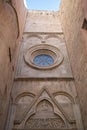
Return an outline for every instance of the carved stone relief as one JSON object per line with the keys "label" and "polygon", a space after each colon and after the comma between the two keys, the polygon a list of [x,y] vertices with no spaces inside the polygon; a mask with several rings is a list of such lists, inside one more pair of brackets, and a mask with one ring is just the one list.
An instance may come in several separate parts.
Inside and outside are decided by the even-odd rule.
{"label": "carved stone relief", "polygon": [[49,129],[54,128],[60,128],[65,127],[65,124],[61,117],[58,116],[54,114],[52,105],[46,100],[44,100],[40,102],[37,106],[35,115],[31,116],[27,121],[25,125],[25,128],[34,128],[32,129],[36,128],[39,129],[39,128],[43,129],[44,127],[44,129],[49,128]]}
{"label": "carved stone relief", "polygon": [[[53,23],[54,26],[59,28],[60,29],[55,28],[53,32],[51,31],[45,32],[37,32],[40,31],[42,27],[48,29],[46,28],[48,27],[42,26],[41,21],[39,23],[37,27],[36,24],[38,24],[34,21],[35,22],[28,20],[32,23],[27,24],[26,28],[23,35],[23,38],[19,54],[18,62],[16,72],[15,79],[11,95],[12,95],[12,104],[11,109],[9,112],[9,117],[11,116],[8,121],[8,129],[5,130],[46,130],[78,130],[83,130],[82,127],[79,108],[76,101],[77,94],[76,91],[73,77],[69,61],[69,59],[65,43],[63,31],[61,29],[60,21],[58,26],[54,25],[55,20]],[[50,56],[53,61],[51,65],[54,65],[52,66],[46,66],[46,69],[42,69],[43,67],[40,68],[40,63],[37,64],[37,68],[34,59],[35,57],[39,55],[44,54]],[[41,59],[38,61],[42,62],[45,59]],[[45,60],[49,65],[48,59]],[[36,16],[37,14],[38,13],[33,14]],[[36,32],[32,32],[36,29]],[[52,29],[51,27],[47,30]],[[57,22],[58,24],[58,18],[57,20],[56,18]],[[31,32],[28,31],[31,29]],[[43,14],[44,16],[44,12],[42,12]],[[39,28],[40,30],[37,29]]]}
{"label": "carved stone relief", "polygon": [[[12,92],[12,95],[15,101],[16,96],[17,98],[21,93],[25,93],[27,96],[26,92],[29,93],[33,93],[33,96],[37,95],[41,89],[42,89],[45,85],[48,90],[49,90],[51,94],[54,94],[54,96],[64,93],[62,94],[68,97],[68,95],[70,99],[73,103],[72,99],[72,97],[74,101],[77,96],[77,93],[76,93],[74,81],[72,80],[67,81],[63,80],[56,79],[52,80],[48,79],[50,80],[46,79],[48,80],[44,79],[46,80],[34,79],[35,80],[30,79],[28,82],[28,79],[24,79],[24,80],[15,81]],[[72,96],[69,96],[70,95]]]}
{"label": "carved stone relief", "polygon": [[33,101],[33,97],[32,97],[28,95],[27,97],[27,95],[22,97],[18,100],[18,101],[16,105],[16,110],[14,123],[20,123],[21,120],[25,114],[25,113],[29,106],[32,102]]}
{"label": "carved stone relief", "polygon": [[[43,44],[35,46],[34,46],[27,51],[24,56],[24,59],[27,64],[32,67],[37,69],[48,70],[46,69],[51,69],[59,65],[60,65],[63,60],[63,56],[58,48],[56,48],[53,46],[51,46],[47,44]],[[40,58],[38,58],[36,63],[38,63],[38,65],[34,63],[34,58],[37,56],[39,56]],[[40,55],[44,55],[46,56],[41,58],[42,57],[40,57]],[[45,57],[47,56],[48,56],[52,57],[49,59],[49,57]],[[52,62],[53,61],[51,65],[51,58],[52,58]],[[45,66],[44,64],[45,62]]]}
{"label": "carved stone relief", "polygon": [[32,37],[27,37],[27,40],[25,40],[26,38],[25,36],[23,40],[24,45],[24,49],[27,49],[37,44],[40,44],[42,40],[39,36],[30,36]]}
{"label": "carved stone relief", "polygon": [[30,129],[28,128],[35,129],[52,129],[65,128],[65,125],[63,121],[60,117],[56,117],[58,118],[53,118],[49,119],[51,118],[45,119],[36,119],[30,118],[26,123],[25,128],[26,128]]}
{"label": "carved stone relief", "polygon": [[[50,34],[46,34],[42,33],[44,34],[38,34],[38,37],[36,34],[32,34],[31,36],[31,33],[29,38],[29,36],[25,36],[26,41],[25,39],[22,43],[22,45],[20,51],[18,62],[18,65],[16,73],[16,78],[31,78],[29,77],[34,78],[41,78],[39,77],[44,78],[50,78],[54,77],[55,78],[62,77],[66,77],[73,78],[69,62],[68,55],[67,53],[65,44],[64,39],[60,38],[59,36],[55,34],[54,36],[54,34],[48,35]],[[49,51],[50,49],[51,44],[53,47],[54,45],[53,49],[50,50],[53,51],[54,49],[55,48],[59,50],[60,50],[60,53],[61,51],[63,58],[64,56],[64,59],[60,66],[55,67],[49,71],[48,69],[45,71],[38,70],[34,68],[32,68],[31,64],[30,66],[26,64],[24,57],[25,53],[27,53],[28,49],[29,51],[31,47],[37,46],[37,50],[39,50],[38,46],[42,45],[44,40],[44,46],[49,45],[49,49],[47,46],[47,48]],[[32,57],[33,56],[29,57],[29,61],[30,59],[32,62]],[[33,61],[32,63],[34,65]],[[25,35],[27,35],[26,33]],[[38,76],[37,74],[38,72]],[[35,53],[35,50],[34,51]]]}
{"label": "carved stone relief", "polygon": [[[26,114],[23,114],[23,110],[21,108],[20,110],[18,106],[17,105],[17,109],[19,109],[18,113],[17,112],[16,110],[16,115],[19,114],[18,115],[18,117],[20,117],[20,113],[19,115],[20,112],[22,116],[21,117],[18,121],[16,116],[15,117],[14,127],[15,129],[19,129],[20,128],[21,130],[21,127],[25,129],[52,129],[50,128],[54,129],[63,128],[68,128],[70,127],[75,128],[76,126],[75,121],[74,123],[70,123],[70,119],[68,118],[67,114],[62,108],[60,105],[60,104],[57,103],[55,99],[49,92],[46,88],[43,88],[35,99],[33,100],[26,96],[21,98],[18,103],[21,104],[23,104],[23,108],[26,110],[25,113]],[[62,100],[60,102],[64,102],[63,99],[64,101],[65,99],[65,103],[70,100],[66,100],[66,97],[62,97]],[[28,104],[28,101],[31,102],[27,107],[25,105],[27,101]],[[68,103],[70,103],[69,101]]]}
{"label": "carved stone relief", "polygon": [[[75,121],[75,119],[73,111],[73,102],[74,104],[73,100],[71,100],[69,99],[73,97],[70,97],[70,98],[64,95],[63,96],[63,92],[61,96],[61,94],[55,96],[55,98],[62,108],[67,114],[71,119],[73,121]],[[67,108],[68,106],[68,110]]]}
{"label": "carved stone relief", "polygon": [[64,45],[65,41],[63,37],[60,35],[49,35],[45,37],[46,43],[50,43],[50,46],[53,42],[55,46],[57,43],[60,47],[60,45]]}

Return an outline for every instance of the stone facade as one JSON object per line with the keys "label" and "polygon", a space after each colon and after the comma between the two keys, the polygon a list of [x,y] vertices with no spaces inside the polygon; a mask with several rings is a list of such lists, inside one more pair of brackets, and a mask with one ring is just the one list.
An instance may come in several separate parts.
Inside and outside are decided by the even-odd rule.
{"label": "stone facade", "polygon": [[[83,130],[83,128],[80,110],[79,105],[78,98],[75,86],[74,79],[71,69],[68,55],[65,42],[64,34],[62,30],[60,19],[60,15],[59,12],[43,11],[28,11],[25,27],[23,35],[23,39],[21,45],[19,53],[19,56],[16,69],[16,73],[14,82],[13,87],[11,93],[9,114],[8,114],[6,130],[35,129],[45,129],[78,130]],[[49,65],[51,59],[48,58],[50,55],[53,59],[52,65],[53,66]],[[34,60],[37,56],[40,59],[37,59],[35,63]],[[45,59],[44,57],[43,55],[45,55]]]}
{"label": "stone facade", "polygon": [[[1,47],[0,56],[0,130],[4,130],[5,128],[9,130],[12,128],[17,129],[18,127],[17,123],[20,123],[20,119],[25,119],[25,129],[30,128],[34,128],[37,124],[37,129],[41,127],[44,128],[51,128],[53,125],[53,128],[66,128],[64,127],[76,129],[76,126],[80,130],[82,130],[81,117],[79,113],[79,108],[77,104],[80,102],[80,106],[82,115],[83,122],[85,130],[87,129],[87,105],[86,101],[87,93],[86,87],[87,83],[86,79],[87,75],[86,70],[87,72],[87,64],[86,60],[87,54],[87,31],[82,29],[82,25],[85,17],[87,20],[87,7],[86,0],[62,0],[60,15],[58,12],[42,11],[36,11],[28,13],[27,20],[26,17],[27,11],[24,5],[24,0],[0,0],[0,49]],[[19,49],[20,42],[22,46],[25,42],[31,48],[32,45],[43,44],[49,43],[54,46],[59,46],[60,42],[60,39],[62,39],[64,43],[63,47],[64,51],[67,50],[65,44],[65,40],[69,52],[65,54],[66,59],[70,59],[70,63],[66,65],[66,61],[60,74],[66,72],[64,71],[69,69],[63,69],[71,66],[68,72],[73,76],[68,75],[68,79],[67,81],[63,79],[59,81],[59,77],[56,79],[52,79],[52,77],[50,81],[49,75],[44,79],[37,79],[33,77],[35,79],[27,79],[30,77],[22,77],[18,75],[20,77],[15,77],[15,81],[13,86],[14,75],[16,62],[18,58]],[[33,104],[30,111],[28,111],[28,115],[26,118],[22,117],[26,114],[25,109],[27,109],[31,102],[34,102],[35,97],[37,97],[36,103]],[[36,111],[35,115],[28,118],[30,113],[32,109],[35,109]],[[41,118],[41,119],[37,121],[36,119],[39,112],[39,116],[45,115],[45,120]],[[10,118],[9,114],[9,110],[13,111],[13,116]],[[63,100],[65,104],[67,104],[69,109],[67,110],[63,103],[62,105]],[[75,119],[71,126],[68,121],[72,121],[70,120]],[[27,69],[21,72],[26,74],[23,75],[26,76]],[[7,107],[12,105],[8,103],[14,103],[12,108]],[[54,107],[57,111],[58,112],[56,117]],[[52,118],[47,119],[46,114]],[[43,99],[40,103],[39,101],[43,96]],[[55,104],[55,100],[60,101]],[[42,106],[44,106],[44,111],[42,111]],[[59,17],[61,14],[61,23]],[[23,39],[22,39],[22,34],[24,31]],[[20,109],[23,113],[19,113]],[[16,105],[18,106],[17,111],[16,109]],[[14,117],[15,116],[17,117],[17,121]],[[61,68],[60,65],[56,67]],[[16,115],[14,114],[15,110],[16,110]],[[72,118],[69,119],[67,115]],[[22,48],[21,50],[22,54],[23,52]],[[18,74],[21,74],[20,70]],[[71,103],[73,105],[73,111]],[[23,28],[25,24],[25,29]],[[45,35],[46,39],[44,41]],[[57,71],[54,72],[57,74]],[[49,111],[46,110],[49,108]],[[51,127],[50,122],[52,125]],[[23,62],[24,67],[25,66]],[[19,127],[22,128],[22,126]],[[26,25],[25,23],[26,20]],[[62,27],[61,25],[62,22]],[[63,32],[62,30],[63,27]],[[74,80],[73,78],[74,75]],[[64,111],[63,109],[64,106]],[[9,123],[10,120],[10,125]],[[23,121],[22,124],[23,126]],[[39,126],[38,124],[39,121]]]}

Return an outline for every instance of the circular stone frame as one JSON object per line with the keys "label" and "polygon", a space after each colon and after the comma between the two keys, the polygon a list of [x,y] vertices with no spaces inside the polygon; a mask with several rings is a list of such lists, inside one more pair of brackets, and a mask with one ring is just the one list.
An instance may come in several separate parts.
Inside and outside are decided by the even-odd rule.
{"label": "circular stone frame", "polygon": [[[63,60],[63,56],[59,49],[51,45],[45,44],[39,44],[41,45],[36,45],[28,49],[26,53],[24,55],[24,59],[27,64],[32,67],[38,69],[44,70],[51,69],[59,65],[60,65]],[[48,55],[52,57],[54,61],[54,63],[48,66],[40,66],[35,64],[34,61],[33,61],[36,56],[41,55],[39,54],[44,54]]]}

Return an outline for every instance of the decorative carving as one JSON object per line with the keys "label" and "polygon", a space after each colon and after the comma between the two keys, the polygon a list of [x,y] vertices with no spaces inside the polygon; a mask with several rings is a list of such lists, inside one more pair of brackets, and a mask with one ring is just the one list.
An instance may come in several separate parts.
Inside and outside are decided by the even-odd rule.
{"label": "decorative carving", "polygon": [[[63,60],[63,56],[58,48],[55,47],[50,45],[44,44],[46,45],[42,44],[41,45],[37,45],[32,47],[25,53],[24,58],[26,63],[32,67],[40,69],[50,69],[55,67],[59,65]],[[35,62],[34,61],[35,57],[36,57],[39,56],[40,57],[40,61],[38,61],[41,63],[35,64],[37,63]],[[53,60],[52,64],[49,64],[49,61],[48,57],[46,57],[47,56],[50,56],[52,61],[53,58]],[[48,63],[45,65],[43,65],[43,63],[41,67],[41,64],[39,64],[44,62],[42,61],[45,60],[45,61],[44,64],[45,64],[47,60]],[[45,59],[44,58],[44,56],[42,60],[41,56],[44,55],[45,55],[45,58]]]}
{"label": "decorative carving", "polygon": [[49,108],[53,109],[50,107],[53,107],[49,105],[51,105],[47,100],[43,100],[42,102],[41,100],[41,104],[40,102],[39,105],[37,107],[42,109],[40,110],[47,111],[51,109]]}
{"label": "decorative carving", "polygon": [[72,106],[74,102],[72,97],[70,96],[72,95],[67,94],[66,96],[66,92],[64,96],[64,93],[59,93],[61,94],[55,95],[55,98],[58,103],[59,105],[60,103],[60,105],[65,112],[66,114],[67,112],[67,114],[73,123],[74,121],[75,123],[75,119],[73,111],[73,106]]}
{"label": "decorative carving", "polygon": [[47,35],[45,38],[46,42],[52,43],[53,42],[60,44],[64,43],[64,36],[62,34],[58,35],[54,34],[49,34],[51,35]]}
{"label": "decorative carving", "polygon": [[[48,90],[44,87],[40,92],[33,102],[29,105],[30,104],[27,104],[30,97],[26,96],[22,97],[18,100],[19,105],[17,107],[16,115],[14,124],[14,128],[17,129],[22,129],[23,126],[23,129],[60,129],[65,128],[63,129],[70,128],[76,128],[76,124],[75,120],[72,120],[75,118],[72,118],[72,114],[69,113],[74,111],[69,111],[70,108],[71,110],[71,106],[68,105],[72,102],[66,96],[62,95],[57,95],[57,93],[55,94],[55,98],[50,94]],[[67,107],[67,105],[68,106],[68,110]],[[59,99],[59,103],[58,101]]]}
{"label": "decorative carving", "polygon": [[[31,33],[27,34],[24,34],[25,41],[23,42],[22,43],[20,50],[18,61],[17,69],[16,73],[15,78],[19,79],[20,78],[54,78],[73,78],[72,72],[70,67],[69,60],[65,44],[62,34],[54,33],[51,34],[47,33]],[[43,66],[36,65],[33,61],[36,56],[42,54],[50,55],[54,60],[54,63],[48,66],[43,67]],[[43,41],[46,43],[41,43],[41,41]],[[42,52],[43,49],[44,51],[45,50],[43,54]],[[42,50],[40,49],[42,48]],[[38,72],[38,76],[37,74]],[[41,70],[43,71],[40,71]],[[47,71],[44,71],[45,70]]]}
{"label": "decorative carving", "polygon": [[50,103],[46,100],[42,100],[37,106],[36,111],[37,112],[26,121],[25,128],[34,128],[32,129],[37,128],[39,129],[40,128],[48,129],[46,128],[54,128],[52,129],[57,128],[55,129],[60,128],[66,127],[65,126],[65,124],[62,118],[59,116],[55,114],[54,113],[53,107],[51,103]]}
{"label": "decorative carving", "polygon": [[29,40],[29,38],[33,38],[31,39],[37,38],[41,40],[43,39],[40,35],[34,34],[29,34],[31,35],[28,34],[26,38]]}
{"label": "decorative carving", "polygon": [[28,129],[30,128],[35,129],[40,129],[38,128],[43,129],[54,129],[61,128],[65,128],[65,125],[63,121],[60,117],[56,118],[51,119],[53,118],[43,119],[32,119],[32,118],[27,121],[25,127],[25,128],[29,128]]}
{"label": "decorative carving", "polygon": [[27,95],[22,97],[21,97],[18,102],[18,104],[26,104],[26,103],[30,104],[32,102],[33,98],[34,97],[28,96]]}
{"label": "decorative carving", "polygon": [[33,97],[31,96],[27,96],[27,95],[22,97],[18,100],[17,105],[15,116],[15,123],[20,123],[21,119],[21,117],[22,119],[25,113],[28,108],[28,106],[32,103],[33,99]]}
{"label": "decorative carving", "polygon": [[33,116],[36,118],[41,118],[39,119],[43,118],[45,118],[43,119],[50,117],[48,118],[55,117],[54,113],[53,110],[54,112],[52,104],[48,101],[46,100],[44,100],[42,101],[37,105],[36,110],[36,114]]}

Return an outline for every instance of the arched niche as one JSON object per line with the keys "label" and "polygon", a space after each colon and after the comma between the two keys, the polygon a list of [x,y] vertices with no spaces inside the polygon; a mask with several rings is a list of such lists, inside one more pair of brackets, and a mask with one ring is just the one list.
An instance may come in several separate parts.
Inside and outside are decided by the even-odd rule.
{"label": "arched niche", "polygon": [[16,108],[15,118],[14,122],[18,124],[20,123],[26,113],[27,109],[28,110],[32,103],[34,99],[35,95],[30,93],[23,93],[19,95],[18,95],[16,99],[15,98]]}
{"label": "arched niche", "polygon": [[41,36],[34,34],[30,34],[32,35],[27,35],[26,37],[26,41],[29,40],[29,42],[33,42],[31,43],[37,42],[41,42],[42,38]]}
{"label": "arched niche", "polygon": [[57,102],[62,108],[64,112],[68,115],[69,118],[70,116],[70,119],[73,123],[75,120],[73,109],[74,101],[73,97],[69,94],[65,92],[57,92],[59,93],[55,93],[54,96]]}
{"label": "arched niche", "polygon": [[47,43],[60,44],[64,43],[64,39],[57,35],[54,35],[50,34],[52,35],[47,35],[45,38],[45,40]]}
{"label": "arched niche", "polygon": [[34,113],[26,120],[25,127],[27,129],[31,128],[32,129],[49,129],[53,128],[51,129],[63,128],[65,127],[65,123],[63,119],[58,115],[54,113],[54,110],[53,105],[47,100],[45,99],[41,101],[36,105],[36,108],[35,113]]}
{"label": "arched niche", "polygon": [[29,34],[31,35],[27,34],[24,34],[23,39],[23,43],[24,47],[23,45],[24,49],[27,49],[35,45],[40,44],[41,44],[41,42],[43,38],[40,36],[36,34]]}

